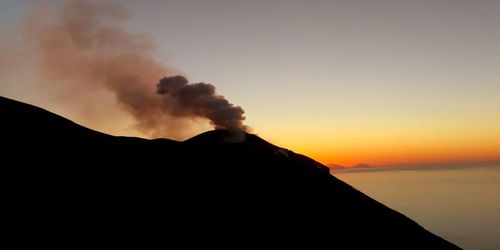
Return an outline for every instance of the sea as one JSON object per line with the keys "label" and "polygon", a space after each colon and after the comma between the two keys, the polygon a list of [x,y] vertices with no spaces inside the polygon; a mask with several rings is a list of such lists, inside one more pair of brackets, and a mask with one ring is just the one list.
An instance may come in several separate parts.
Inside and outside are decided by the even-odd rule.
{"label": "sea", "polygon": [[464,249],[500,249],[500,163],[487,164],[430,165],[426,166],[386,167],[362,169],[333,170],[332,174],[336,177],[376,200],[412,219],[428,230],[453,243]]}

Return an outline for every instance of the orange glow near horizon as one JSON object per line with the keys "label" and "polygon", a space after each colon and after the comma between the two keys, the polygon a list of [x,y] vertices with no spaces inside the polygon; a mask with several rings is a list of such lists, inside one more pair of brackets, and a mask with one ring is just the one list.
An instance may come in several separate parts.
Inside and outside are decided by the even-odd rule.
{"label": "orange glow near horizon", "polygon": [[446,127],[437,126],[431,129],[414,129],[402,126],[398,127],[387,126],[383,128],[349,129],[336,129],[327,130],[320,128],[308,128],[303,130],[289,131],[277,130],[272,133],[259,135],[279,146],[285,147],[298,153],[306,155],[326,165],[336,164],[348,167],[363,163],[375,166],[394,166],[432,164],[467,163],[500,162],[500,134],[493,124],[490,128],[483,127],[481,133],[475,133],[466,128],[457,127],[453,131]]}
{"label": "orange glow near horizon", "polygon": [[411,165],[434,164],[467,163],[500,162],[499,149],[493,150],[491,148],[473,149],[465,147],[461,149],[456,148],[442,149],[434,149],[431,145],[429,149],[415,148],[409,148],[404,152],[397,150],[392,150],[372,148],[359,149],[358,151],[354,150],[331,147],[331,150],[320,149],[316,148],[300,148],[294,149],[293,144],[289,148],[297,153],[306,155],[326,165],[336,164],[347,167],[351,167],[361,163],[365,163],[374,166],[398,166]]}

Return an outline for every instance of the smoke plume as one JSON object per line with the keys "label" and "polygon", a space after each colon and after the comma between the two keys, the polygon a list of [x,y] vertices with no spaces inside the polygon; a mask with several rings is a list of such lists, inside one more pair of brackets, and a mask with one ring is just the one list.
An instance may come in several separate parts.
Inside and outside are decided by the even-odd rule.
{"label": "smoke plume", "polygon": [[197,116],[209,118],[215,128],[230,129],[228,130],[248,129],[242,124],[245,118],[243,109],[230,103],[223,96],[215,94],[215,86],[203,82],[190,84],[184,76],[175,76],[162,78],[157,85],[157,93],[163,95],[167,101],[167,105],[170,104],[172,114],[176,116]]}
{"label": "smoke plume", "polygon": [[[120,25],[131,17],[131,13],[121,5],[94,1],[73,0],[66,3],[57,13],[53,13],[53,8],[38,8],[28,17],[24,24],[24,31],[30,45],[30,60],[35,60],[39,71],[37,77],[45,84],[44,88],[54,90],[62,95],[66,103],[76,102],[89,103],[81,100],[85,99],[90,100],[87,96],[111,96],[96,94],[105,91],[111,93],[119,107],[133,117],[136,128],[149,137],[165,136],[177,138],[194,123],[209,119],[214,128],[237,129],[247,129],[242,123],[244,118],[242,109],[231,104],[221,96],[215,94],[215,86],[206,83],[188,84],[186,78],[179,76],[161,78],[165,76],[180,74],[180,72],[157,61],[154,56],[155,48],[147,35],[129,32]],[[155,85],[161,79],[156,90]],[[109,101],[100,101],[100,103],[109,103]]]}

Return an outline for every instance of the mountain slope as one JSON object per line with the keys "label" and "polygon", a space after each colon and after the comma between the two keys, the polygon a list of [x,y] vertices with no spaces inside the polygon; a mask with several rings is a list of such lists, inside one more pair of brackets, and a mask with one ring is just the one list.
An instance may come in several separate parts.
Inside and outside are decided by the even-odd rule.
{"label": "mountain slope", "polygon": [[[12,221],[7,224],[12,238],[21,245],[32,241],[40,245],[79,245],[94,246],[102,241],[111,246],[130,246],[134,244],[144,249],[149,243],[166,247],[220,247],[241,248],[247,246],[280,248],[303,245],[309,249],[320,245],[341,249],[377,248],[388,249],[458,249],[454,245],[430,233],[403,215],[386,207],[330,175],[321,164],[306,157],[273,145],[252,134],[245,134],[237,142],[226,139],[227,131],[210,131],[182,142],[110,136],[85,128],[42,109],[1,97],[0,104],[3,162],[9,181],[4,203]],[[359,237],[359,229],[367,233]]]}

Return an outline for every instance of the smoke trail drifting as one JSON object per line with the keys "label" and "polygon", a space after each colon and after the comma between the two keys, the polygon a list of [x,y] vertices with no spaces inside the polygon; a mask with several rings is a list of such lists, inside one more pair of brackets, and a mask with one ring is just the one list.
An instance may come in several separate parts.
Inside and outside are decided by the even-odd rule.
{"label": "smoke trail drifting", "polygon": [[[244,110],[234,106],[220,96],[215,94],[215,86],[202,83],[188,85],[186,78],[178,77],[163,78],[158,85],[158,91],[163,97],[155,93],[155,85],[161,77],[178,74],[176,70],[169,68],[154,59],[154,46],[147,36],[128,32],[119,25],[132,15],[120,5],[79,0],[67,2],[62,10],[53,17],[45,10],[39,9],[32,14],[25,24],[27,36],[34,47],[32,57],[38,60],[38,65],[41,71],[40,78],[47,82],[64,84],[53,84],[66,92],[70,101],[73,96],[86,94],[90,95],[94,92],[104,90],[112,92],[120,106],[133,117],[139,130],[150,136],[169,136],[178,133],[174,130],[184,130],[182,120],[192,120],[198,117],[209,119],[216,128],[245,128],[242,124]],[[176,79],[176,84],[183,84],[174,87],[171,79]],[[166,94],[173,99],[167,102]]]}

